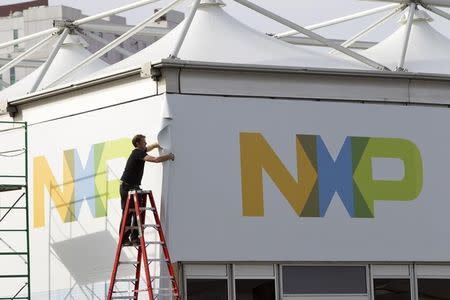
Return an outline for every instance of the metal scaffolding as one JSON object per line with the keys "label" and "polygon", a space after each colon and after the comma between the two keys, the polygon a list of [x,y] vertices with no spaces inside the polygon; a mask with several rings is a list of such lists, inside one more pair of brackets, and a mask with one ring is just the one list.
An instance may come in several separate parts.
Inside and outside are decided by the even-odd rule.
{"label": "metal scaffolding", "polygon": [[0,282],[2,287],[8,287],[0,289],[0,300],[25,299],[31,299],[30,278],[30,250],[29,227],[28,186],[28,179],[27,122],[8,122],[0,121],[0,267]]}

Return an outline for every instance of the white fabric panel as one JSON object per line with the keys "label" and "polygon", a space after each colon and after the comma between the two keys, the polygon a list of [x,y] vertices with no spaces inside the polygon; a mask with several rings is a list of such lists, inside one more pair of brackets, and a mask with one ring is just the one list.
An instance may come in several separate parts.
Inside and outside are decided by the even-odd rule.
{"label": "white fabric panel", "polygon": [[437,277],[441,277],[450,278],[450,265],[416,265],[415,268],[416,276],[421,278],[428,277],[432,277],[436,278]]}
{"label": "white fabric panel", "polygon": [[227,266],[225,265],[185,265],[184,268],[185,276],[188,277],[226,277],[227,275]]}
{"label": "white fabric panel", "polygon": [[275,275],[274,265],[234,265],[234,272],[235,278],[251,277],[252,278],[273,278]]}
{"label": "white fabric panel", "polygon": [[371,265],[371,272],[373,277],[380,278],[404,277],[409,277],[410,272],[409,271],[409,266],[407,265]]}

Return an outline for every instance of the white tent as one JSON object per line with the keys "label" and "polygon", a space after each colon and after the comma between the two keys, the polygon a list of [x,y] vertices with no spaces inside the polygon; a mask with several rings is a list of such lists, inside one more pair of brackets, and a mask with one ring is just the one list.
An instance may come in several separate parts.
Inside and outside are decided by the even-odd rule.
{"label": "white tent", "polygon": [[[62,45],[46,73],[37,89],[38,90],[42,89],[66,72],[68,68],[79,63],[91,55],[89,51],[85,49],[87,44],[79,35],[68,35]],[[40,74],[43,67],[43,65],[15,84],[1,91],[0,92],[0,100],[8,100],[23,96],[30,92],[33,86]],[[101,60],[96,60],[96,61],[78,70],[65,80],[65,82],[70,82],[84,77],[108,66],[109,65]]]}
{"label": "white tent", "polygon": [[[300,48],[261,33],[243,24],[225,12],[222,8],[222,2],[208,0],[201,3],[190,26],[178,56],[182,60],[202,61],[211,62],[271,65],[322,68],[358,69],[369,69],[364,64],[356,62],[351,62],[322,53],[310,48]],[[95,75],[100,76],[138,67],[150,61],[154,62],[164,58],[168,58],[173,50],[184,25],[184,21],[168,34],[150,46],[134,55],[99,72]]]}
{"label": "white tent", "polygon": [[[424,10],[416,10],[413,22],[409,41],[405,59],[405,69],[410,72],[435,73],[450,74],[450,40],[436,30],[428,23],[434,21]],[[393,69],[398,66],[401,56],[404,38],[407,28],[408,13],[406,12],[399,21],[401,25],[392,35],[370,48],[361,52],[361,54]]]}

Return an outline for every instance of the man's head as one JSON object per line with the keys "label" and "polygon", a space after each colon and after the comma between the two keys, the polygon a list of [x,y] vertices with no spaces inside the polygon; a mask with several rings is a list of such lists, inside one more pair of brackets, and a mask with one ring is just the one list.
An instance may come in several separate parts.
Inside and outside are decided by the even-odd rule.
{"label": "man's head", "polygon": [[147,145],[146,141],[146,137],[143,135],[139,134],[135,136],[134,136],[132,140],[132,142],[133,146],[137,148],[142,150],[146,150],[146,145]]}

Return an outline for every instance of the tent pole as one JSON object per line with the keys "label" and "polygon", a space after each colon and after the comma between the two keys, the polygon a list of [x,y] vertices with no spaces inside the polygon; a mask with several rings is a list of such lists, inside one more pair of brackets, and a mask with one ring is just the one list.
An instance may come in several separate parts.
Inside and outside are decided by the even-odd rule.
{"label": "tent pole", "polygon": [[139,7],[156,2],[161,1],[159,0],[142,0],[134,3],[110,10],[96,15],[87,17],[74,21],[73,24],[77,26],[96,20],[123,12]]}
{"label": "tent pole", "polygon": [[40,72],[38,77],[34,83],[32,88],[31,88],[30,92],[35,92],[39,86],[53,61],[62,45],[67,36],[69,32],[69,28],[65,28],[63,32],[61,34],[54,48],[47,59],[43,66],[42,70]]}
{"label": "tent pole", "polygon": [[246,0],[233,0],[263,15],[284,25],[293,29],[310,37],[311,38],[316,40],[347,55],[365,64],[377,69],[381,70],[385,70],[389,71],[388,68],[374,61],[340,45],[336,44],[322,36],[311,31],[295,23],[281,17],[269,11],[250,2]]}
{"label": "tent pole", "polygon": [[181,32],[177,40],[175,47],[173,51],[170,55],[169,57],[173,58],[177,58],[178,55],[182,45],[184,41],[188,31],[191,25],[196,12],[199,6],[201,0],[194,0],[192,6],[186,19]]}
{"label": "tent pole", "polygon": [[52,29],[45,30],[34,34],[29,35],[24,37],[0,44],[0,49],[3,48],[14,45],[22,43],[27,41],[36,39],[42,36],[50,34],[53,34],[59,31],[61,29],[56,28],[52,28]]}
{"label": "tent pole", "polygon": [[404,38],[403,43],[400,61],[399,66],[395,69],[398,71],[405,71],[404,67],[407,49],[408,47],[412,25],[417,5],[416,3],[411,3],[409,6],[409,13],[407,23],[407,27]]}
{"label": "tent pole", "polygon": [[4,71],[13,67],[32,54],[44,45],[51,39],[55,36],[54,35],[50,35],[44,39],[39,42],[35,45],[26,51],[22,53],[12,60],[0,68],[0,74]]}
{"label": "tent pole", "polygon": [[134,35],[142,29],[149,23],[154,21],[164,15],[180,2],[183,0],[175,0],[164,8],[160,10],[154,14],[149,18],[132,28],[122,35],[90,56],[61,76],[47,86],[47,88],[51,87],[61,82],[74,72],[102,56],[104,54],[108,52],[130,37]]}
{"label": "tent pole", "polygon": [[[77,34],[82,35],[84,35],[90,38],[103,44],[104,45],[106,45],[110,43],[111,42],[107,40],[88,31],[83,31],[77,30]],[[127,50],[120,46],[117,47],[113,49],[115,50],[121,54],[128,57],[129,56],[133,55],[133,53]]]}
{"label": "tent pole", "polygon": [[442,10],[430,5],[428,5],[421,3],[422,6],[426,9],[442,17],[448,19],[446,20],[450,20],[450,14]]}
{"label": "tent pole", "polygon": [[[327,27],[333,25],[338,24],[357,19],[367,16],[375,14],[397,8],[402,5],[396,4],[390,4],[388,5],[372,9],[357,13],[342,17],[323,22],[313,25],[306,26],[305,28],[309,30],[315,30],[321,28]],[[298,34],[299,32],[295,30],[291,30],[273,35],[278,38],[286,37]]]}
{"label": "tent pole", "polygon": [[[346,48],[347,48],[353,45],[360,38],[364,36],[371,31],[380,25],[399,12],[404,10],[407,6],[406,5],[402,5],[397,8],[365,29],[350,38],[340,45],[342,46]],[[336,52],[336,50],[333,50],[329,53],[332,54]]]}

